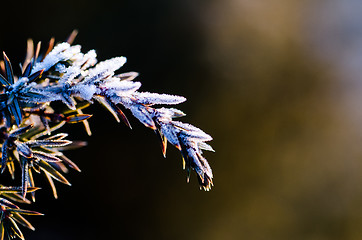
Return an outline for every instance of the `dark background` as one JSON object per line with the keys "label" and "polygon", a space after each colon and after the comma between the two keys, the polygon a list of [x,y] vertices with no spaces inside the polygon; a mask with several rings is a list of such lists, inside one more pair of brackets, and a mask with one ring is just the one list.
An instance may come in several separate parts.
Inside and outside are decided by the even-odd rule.
{"label": "dark background", "polygon": [[362,21],[360,11],[362,3],[358,0],[302,1],[275,0],[271,1],[231,0],[119,1],[82,1],[16,2],[2,6],[1,21],[0,49],[5,51],[15,66],[24,59],[27,37],[45,43],[53,36],[59,41],[63,41],[75,27],[80,32],[74,44],[81,44],[84,51],[96,48],[99,61],[116,56],[126,56],[128,60],[122,71],[138,71],[143,91],[177,94],[187,97],[188,101],[177,107],[189,115],[181,120],[197,125],[215,138],[211,143],[217,152],[205,154],[213,169],[215,186],[211,192],[199,191],[195,175],[187,185],[180,154],[169,146],[167,159],[163,159],[157,137],[126,112],[134,129],[129,131],[123,124],[117,124],[109,113],[97,105],[85,111],[94,114],[90,121],[94,136],[88,138],[80,125],[69,126],[63,131],[69,131],[71,139],[88,140],[88,147],[67,153],[82,169],[81,174],[71,171],[67,176],[73,184],[71,188],[57,183],[60,199],[54,200],[43,177],[39,175],[36,180],[43,188],[38,194],[36,203],[26,208],[46,213],[44,217],[28,217],[38,230],[34,232],[23,230],[27,240],[68,239],[244,239],[252,240],[287,239],[299,240],[362,239],[362,97],[362,83],[360,71],[362,63]]}

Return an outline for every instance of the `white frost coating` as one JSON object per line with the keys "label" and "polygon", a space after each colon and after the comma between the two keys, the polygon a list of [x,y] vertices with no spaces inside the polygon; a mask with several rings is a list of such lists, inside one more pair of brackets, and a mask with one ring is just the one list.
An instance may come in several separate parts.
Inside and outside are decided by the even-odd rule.
{"label": "white frost coating", "polygon": [[58,83],[61,84],[65,84],[63,83],[69,82],[69,83],[73,81],[75,77],[79,75],[81,71],[79,68],[80,67],[72,66],[66,69],[64,74],[61,78]]}
{"label": "white frost coating", "polygon": [[175,129],[172,125],[168,124],[161,123],[161,131],[162,133],[172,145],[176,146],[180,146],[180,143],[176,134],[174,131]]}
{"label": "white frost coating", "polygon": [[198,142],[197,144],[199,148],[199,149],[203,149],[203,150],[215,152],[215,151],[209,144],[202,142]]}
{"label": "white frost coating", "polygon": [[79,52],[77,53],[70,58],[70,59],[73,63],[73,66],[79,66],[77,65],[81,62],[83,62],[84,56],[85,55],[81,52]]}
{"label": "white frost coating", "polygon": [[116,104],[121,104],[126,108],[130,109],[132,106],[136,105],[132,99],[128,96],[124,96],[120,95],[120,96],[115,94],[113,95],[109,95],[110,99]]}
{"label": "white frost coating", "polygon": [[181,129],[181,133],[188,137],[198,139],[202,141],[211,141],[212,139],[212,137],[200,129],[190,124],[185,123],[177,121],[173,121],[172,124],[178,128]]}
{"label": "white frost coating", "polygon": [[64,60],[69,59],[76,54],[80,52],[81,46],[79,45],[71,46],[67,43],[66,42],[56,45],[54,48],[44,59],[42,62],[39,62],[35,64],[31,72],[31,74],[32,74],[43,69],[46,71],[60,61]]}
{"label": "white frost coating", "polygon": [[99,62],[94,68],[90,69],[89,70],[88,75],[90,78],[104,72],[108,72],[112,73],[120,68],[125,64],[126,60],[126,58],[124,57],[116,57],[105,61]]}
{"label": "white frost coating", "polygon": [[143,106],[132,106],[130,109],[133,115],[142,123],[146,126],[148,127],[155,128],[155,124],[152,118],[152,117]]}
{"label": "white frost coating", "polygon": [[82,69],[86,69],[95,65],[97,62],[98,61],[96,57],[97,57],[96,51],[95,50],[91,50],[87,52],[84,56],[84,60],[82,64]]}
{"label": "white frost coating", "polygon": [[29,79],[26,77],[22,77],[12,85],[12,89],[14,89],[11,91],[16,91],[27,83]]}
{"label": "white frost coating", "polygon": [[95,51],[96,50],[90,50],[86,54],[80,53],[83,55],[76,55],[70,60],[74,61],[73,66],[77,66],[83,70],[93,66],[97,63],[97,58],[96,60],[97,55]]}
{"label": "white frost coating", "polygon": [[24,94],[28,92],[28,91],[36,86],[36,84],[37,83],[33,82],[29,84],[28,84],[19,91]]}
{"label": "white frost coating", "polygon": [[65,72],[67,68],[64,64],[59,63],[55,65],[55,70],[60,73],[64,73]]}
{"label": "white frost coating", "polygon": [[191,139],[195,141],[211,141],[212,139],[213,138],[209,135],[203,132],[189,131],[181,131],[180,133],[186,137],[187,139],[191,140]]}
{"label": "white frost coating", "polygon": [[131,81],[135,79],[139,74],[140,73],[134,72],[129,72],[125,73],[122,73],[115,76],[116,77],[120,79],[121,80],[127,80]]}
{"label": "white frost coating", "polygon": [[188,147],[187,151],[189,158],[191,158],[194,160],[192,161],[194,166],[193,167],[194,169],[200,177],[204,177],[205,170],[204,169],[204,168],[199,160],[199,159],[196,154],[194,150],[195,149],[189,148]]}
{"label": "white frost coating", "polygon": [[162,104],[170,105],[182,103],[182,102],[186,101],[186,98],[181,96],[172,95],[166,94],[161,94],[145,92],[139,92],[135,93],[134,97],[137,98],[137,102],[141,104],[149,105]]}
{"label": "white frost coating", "polygon": [[204,170],[206,167],[205,175],[206,173],[209,177],[213,178],[213,175],[212,170],[209,164],[205,158],[201,155],[200,154],[200,158],[199,158],[202,163],[204,167]]}
{"label": "white frost coating", "polygon": [[205,176],[205,174],[210,177],[212,178],[213,176],[212,171],[209,165],[204,157],[200,156],[198,156],[193,148],[189,148],[187,149],[188,155],[189,157],[193,159],[193,163],[195,164],[194,169],[197,172],[200,177],[204,178]]}
{"label": "white frost coating", "polygon": [[180,110],[173,108],[159,108],[158,110],[157,108],[156,114],[160,115],[158,116],[173,118],[182,117],[187,115]]}
{"label": "white frost coating", "polygon": [[35,93],[40,94],[39,96],[32,96],[29,100],[29,102],[33,102],[42,103],[55,101],[63,99],[61,98],[63,97],[59,94],[53,94],[52,92],[45,90],[36,88],[32,88],[31,91]]}
{"label": "white frost coating", "polygon": [[97,90],[96,86],[93,85],[79,84],[70,88],[70,91],[74,94],[88,101],[92,99],[93,95],[95,94]]}
{"label": "white frost coating", "polygon": [[114,78],[110,79],[106,79],[108,80],[101,86],[107,89],[112,90],[114,90],[110,92],[114,92],[114,91],[118,94],[129,94],[136,91],[137,90],[141,87],[141,83],[139,82],[128,81],[128,80],[121,81],[120,82],[118,78]]}

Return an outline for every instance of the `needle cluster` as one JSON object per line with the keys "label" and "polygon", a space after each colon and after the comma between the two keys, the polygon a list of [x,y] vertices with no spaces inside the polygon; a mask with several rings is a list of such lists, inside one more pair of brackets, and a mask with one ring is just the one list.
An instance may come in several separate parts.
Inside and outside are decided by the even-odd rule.
{"label": "needle cluster", "polygon": [[12,202],[29,203],[28,194],[34,202],[35,198],[35,191],[39,189],[35,184],[34,173],[45,175],[53,191],[53,195],[57,199],[57,192],[55,187],[54,180],[70,186],[70,182],[64,177],[70,167],[80,172],[79,167],[63,154],[64,150],[85,146],[84,142],[67,140],[68,134],[57,131],[65,124],[82,122],[88,134],[92,135],[87,119],[93,115],[83,114],[83,109],[94,103],[98,103],[104,106],[114,117],[118,122],[122,121],[131,129],[131,124],[122,110],[128,109],[136,119],[156,133],[161,143],[164,156],[166,156],[167,142],[179,149],[183,159],[183,166],[187,173],[187,180],[189,180],[191,170],[195,171],[201,189],[210,190],[213,176],[212,171],[207,161],[202,154],[203,150],[213,151],[212,147],[206,143],[213,138],[193,125],[174,120],[185,115],[182,111],[174,108],[158,107],[160,105],[176,105],[187,100],[181,96],[144,92],[140,92],[141,83],[135,80],[138,74],[134,72],[117,74],[116,71],[126,63],[126,57],[117,57],[98,63],[96,52],[92,50],[82,54],[80,45],[72,45],[75,35],[74,31],[66,42],[55,44],[54,38],[50,41],[46,51],[42,52],[40,42],[35,48],[32,40],[28,40],[27,54],[24,63],[20,64],[20,72],[19,76],[14,75],[12,65],[8,57],[3,53],[4,60],[0,62],[0,125],[1,173],[8,172],[14,180],[16,171],[21,171],[21,186],[0,186],[0,239],[24,238],[17,224],[22,225],[30,229],[35,229],[22,215],[41,215],[40,213],[21,209]]}

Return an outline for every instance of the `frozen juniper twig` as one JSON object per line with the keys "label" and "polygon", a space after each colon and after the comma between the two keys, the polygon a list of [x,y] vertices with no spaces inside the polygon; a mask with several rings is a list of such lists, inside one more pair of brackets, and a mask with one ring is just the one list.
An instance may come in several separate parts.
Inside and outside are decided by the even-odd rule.
{"label": "frozen juniper twig", "polygon": [[[141,83],[133,80],[139,75],[134,72],[116,74],[115,72],[126,63],[126,57],[117,57],[97,63],[96,52],[92,50],[82,54],[80,45],[70,45],[74,37],[73,33],[68,41],[54,45],[54,38],[50,41],[49,46],[44,53],[40,53],[40,43],[34,51],[33,41],[28,40],[28,46],[27,55],[24,62],[21,66],[21,74],[15,76],[9,59],[4,52],[4,60],[0,65],[2,73],[0,77],[1,88],[0,93],[0,133],[1,155],[1,174],[7,170],[14,179],[15,162],[19,162],[22,177],[21,186],[17,187],[10,187],[0,186],[0,239],[6,237],[11,238],[15,236],[23,238],[22,233],[18,228],[16,222],[29,228],[34,229],[20,214],[27,214],[36,213],[20,209],[8,200],[18,201],[28,203],[26,196],[29,192],[34,202],[36,188],[34,180],[34,173],[43,173],[46,177],[53,190],[53,196],[58,197],[53,180],[70,185],[69,181],[62,175],[67,172],[69,167],[80,171],[76,164],[67,158],[61,151],[78,147],[85,146],[84,142],[74,142],[64,139],[69,135],[65,133],[52,133],[67,123],[82,122],[90,136],[91,134],[87,120],[91,115],[83,114],[82,109],[96,101],[109,110],[118,122],[122,120],[128,127],[132,126],[121,108],[127,109],[145,126],[155,131],[162,144],[162,153],[166,156],[167,141],[181,151],[183,165],[187,172],[187,180],[189,181],[191,169],[195,171],[201,188],[205,190],[211,190],[213,174],[207,161],[202,154],[203,150],[213,151],[212,147],[205,142],[212,141],[212,137],[193,125],[173,120],[186,115],[176,108],[155,107],[159,105],[176,105],[187,100],[181,96],[144,92],[140,92]],[[62,102],[67,107],[61,108],[54,101]]]}

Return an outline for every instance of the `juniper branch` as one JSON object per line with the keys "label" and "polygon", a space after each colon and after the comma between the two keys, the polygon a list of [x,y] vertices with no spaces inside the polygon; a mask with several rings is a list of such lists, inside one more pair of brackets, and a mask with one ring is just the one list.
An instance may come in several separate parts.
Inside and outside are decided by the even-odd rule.
{"label": "juniper branch", "polygon": [[[144,92],[139,91],[141,83],[135,80],[138,74],[134,72],[115,74],[126,62],[126,57],[117,57],[98,63],[96,52],[92,50],[82,54],[80,45],[70,45],[76,34],[72,34],[68,42],[59,43],[54,46],[54,38],[50,41],[49,46],[45,52],[41,53],[39,43],[34,51],[33,41],[28,39],[28,49],[25,61],[21,66],[21,72],[19,76],[14,75],[12,65],[4,52],[3,74],[0,74],[0,133],[1,155],[1,173],[7,170],[14,179],[15,161],[20,163],[22,175],[22,185],[18,187],[8,187],[0,186],[0,239],[18,237],[23,239],[23,235],[17,226],[16,222],[31,229],[35,229],[31,225],[21,214],[40,214],[20,209],[8,199],[25,203],[29,203],[25,196],[29,193],[34,201],[37,188],[34,183],[33,173],[43,173],[49,181],[56,199],[57,194],[53,180],[70,185],[69,181],[62,175],[67,172],[69,167],[80,171],[79,167],[64,155],[62,151],[71,148],[83,146],[85,142],[75,142],[65,139],[69,134],[63,133],[53,134],[66,123],[83,122],[89,134],[91,134],[87,120],[92,115],[82,114],[82,109],[95,102],[99,103],[112,113],[117,121],[123,120],[127,126],[131,127],[130,123],[122,109],[128,109],[134,117],[147,127],[155,131],[162,144],[162,152],[166,157],[167,142],[176,147],[181,153],[183,160],[183,165],[187,172],[187,181],[189,181],[191,169],[195,171],[201,188],[208,191],[213,184],[213,176],[212,171],[207,161],[203,156],[203,150],[213,151],[212,147],[205,142],[212,141],[212,137],[193,125],[173,120],[186,115],[176,108],[156,107],[160,105],[177,105],[187,100],[181,96]],[[65,104],[66,108],[60,109],[53,105],[57,100]]]}

